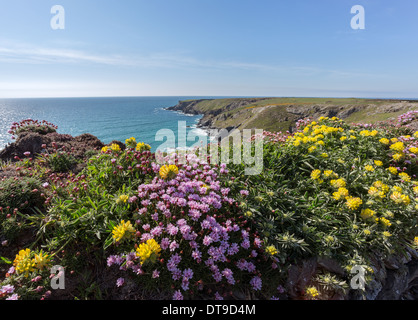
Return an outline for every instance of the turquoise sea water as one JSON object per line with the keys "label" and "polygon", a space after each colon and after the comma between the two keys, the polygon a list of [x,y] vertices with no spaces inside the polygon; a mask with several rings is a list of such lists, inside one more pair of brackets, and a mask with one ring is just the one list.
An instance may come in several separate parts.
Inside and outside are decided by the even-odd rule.
{"label": "turquoise sea water", "polygon": [[[170,129],[175,133],[177,146],[185,140],[178,133],[178,121],[186,121],[187,130],[194,129],[201,116],[186,115],[176,112],[164,110],[164,108],[176,105],[181,100],[207,98],[211,97],[105,97],[103,98],[47,98],[25,99],[0,99],[0,150],[13,141],[8,131],[13,122],[25,119],[46,120],[58,126],[58,132],[72,135],[74,137],[83,133],[89,133],[96,136],[105,143],[117,140],[124,142],[126,138],[135,137],[138,142],[145,142],[151,145],[153,151],[164,142],[155,140],[156,134],[160,129]],[[193,146],[193,142],[187,142],[187,146]],[[201,130],[199,134],[205,135],[205,131]]]}

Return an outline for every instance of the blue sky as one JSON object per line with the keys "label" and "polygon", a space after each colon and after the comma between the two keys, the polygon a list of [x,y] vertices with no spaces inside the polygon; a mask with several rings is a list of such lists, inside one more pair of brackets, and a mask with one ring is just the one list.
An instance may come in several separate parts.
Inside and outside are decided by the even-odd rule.
{"label": "blue sky", "polygon": [[[418,50],[418,2],[414,0],[317,0],[126,0],[122,1],[74,0],[35,1],[27,0],[0,0],[0,97],[145,96],[163,95],[168,96],[295,96],[418,98],[418,63],[416,58]],[[50,25],[52,6],[59,4],[65,9],[65,30],[53,30]],[[350,23],[353,16],[350,11],[353,5],[362,5],[365,10],[365,30],[352,30]]]}

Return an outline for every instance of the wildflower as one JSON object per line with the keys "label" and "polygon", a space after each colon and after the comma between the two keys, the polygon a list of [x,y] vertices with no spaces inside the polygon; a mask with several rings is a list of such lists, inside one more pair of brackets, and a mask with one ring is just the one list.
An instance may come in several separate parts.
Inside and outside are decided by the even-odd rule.
{"label": "wildflower", "polygon": [[346,200],[347,200],[346,205],[349,209],[354,210],[356,210],[363,202],[360,198],[356,197],[349,196]]}
{"label": "wildflower", "polygon": [[118,204],[125,203],[129,200],[129,196],[125,195],[121,195],[117,200],[117,202]]}
{"label": "wildflower", "polygon": [[19,297],[18,294],[14,293],[14,294],[10,296],[7,298],[5,299],[8,300],[18,300]]}
{"label": "wildflower", "polygon": [[112,232],[113,236],[112,236],[115,241],[118,242],[122,240],[129,239],[135,232],[135,230],[130,221],[125,222],[123,219],[120,224],[114,227]]}
{"label": "wildflower", "polygon": [[331,180],[330,183],[332,187],[337,188],[346,187],[346,183],[345,180],[340,178],[340,179],[335,180]]}
{"label": "wildflower", "polygon": [[25,274],[25,277],[28,277],[29,273],[33,271],[35,266],[35,261],[31,257],[31,250],[28,248],[24,250],[20,250],[18,254],[17,254],[13,264],[18,274]]}
{"label": "wildflower", "polygon": [[115,143],[112,143],[110,147],[112,151],[121,151],[121,149],[119,145]]}
{"label": "wildflower", "polygon": [[277,250],[274,246],[269,246],[266,248],[266,252],[270,255],[272,256],[276,254],[277,254],[278,251]]}
{"label": "wildflower", "polygon": [[331,170],[325,170],[324,172],[324,176],[326,177],[337,178],[338,176],[339,175]]}
{"label": "wildflower", "polygon": [[374,160],[374,164],[379,167],[382,166],[383,166],[383,162],[379,160]]}
{"label": "wildflower", "polygon": [[364,219],[366,220],[373,217],[375,215],[375,211],[367,208],[368,209],[361,210],[361,212],[360,216]]}
{"label": "wildflower", "polygon": [[136,144],[136,139],[133,137],[130,138],[125,140],[125,143],[128,148],[135,148]]}
{"label": "wildflower", "polygon": [[171,179],[175,177],[178,173],[178,167],[175,165],[165,165],[161,167],[159,171],[160,177],[163,179]]}
{"label": "wildflower", "polygon": [[414,187],[413,188],[414,193],[418,194],[418,186],[416,186]]}
{"label": "wildflower", "polygon": [[392,236],[392,234],[390,232],[386,231],[385,231],[382,233],[385,238],[388,238]]}
{"label": "wildflower", "polygon": [[108,150],[109,149],[108,146],[104,146],[101,150],[102,153],[106,153]]}
{"label": "wildflower", "polygon": [[411,180],[410,176],[406,173],[405,172],[401,172],[400,174],[399,172],[399,176],[403,181],[407,182],[410,182]]}
{"label": "wildflower", "polygon": [[371,233],[372,232],[368,229],[364,229],[363,232],[365,235],[370,235]]}
{"label": "wildflower", "polygon": [[368,191],[368,194],[372,196],[377,196],[379,194],[379,190],[376,187],[372,186],[371,186]]}
{"label": "wildflower", "polygon": [[319,170],[313,170],[311,173],[311,178],[314,180],[318,179],[320,177],[321,173],[321,171]]}
{"label": "wildflower", "polygon": [[396,167],[389,167],[387,170],[391,173],[395,175],[399,172],[398,171]]}
{"label": "wildflower", "polygon": [[379,140],[379,142],[385,145],[388,145],[390,143],[389,139],[385,138],[383,138]]}
{"label": "wildflower", "polygon": [[407,205],[410,203],[410,199],[408,195],[405,195],[398,191],[396,191],[391,194],[390,199],[396,203],[397,204],[403,204]]}
{"label": "wildflower", "polygon": [[261,290],[262,286],[262,281],[260,277],[257,276],[253,277],[250,281],[251,286],[252,284],[253,290]]}
{"label": "wildflower", "polygon": [[416,147],[411,147],[409,150],[411,153],[418,154],[418,148]]}
{"label": "wildflower", "polygon": [[391,224],[389,220],[383,217],[382,217],[379,219],[385,227],[387,227],[391,226]]}
{"label": "wildflower", "polygon": [[39,270],[43,270],[49,264],[50,260],[50,258],[48,254],[44,254],[42,251],[38,254],[35,253],[34,259],[35,267]]}
{"label": "wildflower", "polygon": [[328,158],[328,154],[326,153],[322,153],[321,156],[323,158]]}
{"label": "wildflower", "polygon": [[119,287],[123,285],[125,281],[125,279],[123,278],[118,278],[116,282],[117,287]]}
{"label": "wildflower", "polygon": [[318,290],[314,287],[310,287],[306,289],[306,294],[308,298],[314,299],[319,296]]}
{"label": "wildflower", "polygon": [[174,292],[173,296],[173,300],[183,300],[183,296],[180,291],[181,290],[178,290]]}
{"label": "wildflower", "polygon": [[136,250],[136,254],[139,258],[140,256],[141,264],[142,264],[150,258],[151,262],[155,262],[158,257],[159,257],[161,249],[160,245],[153,239],[149,239],[144,243],[140,244]]}
{"label": "wildflower", "polygon": [[373,172],[374,171],[374,167],[370,165],[366,165],[365,168],[366,171]]}
{"label": "wildflower", "polygon": [[416,237],[418,236],[414,237],[414,245],[417,246],[418,246],[418,237]]}
{"label": "wildflower", "polygon": [[151,150],[151,146],[148,144],[146,144],[142,142],[141,142],[136,145],[136,150],[141,152],[143,151],[147,151]]}
{"label": "wildflower", "polygon": [[405,148],[404,144],[402,143],[404,142],[397,142],[393,144],[390,147],[390,149],[398,152],[403,152],[403,151]]}
{"label": "wildflower", "polygon": [[314,146],[312,146],[308,148],[308,152],[311,153],[317,149],[317,147],[313,145]]}
{"label": "wildflower", "polygon": [[333,193],[333,197],[335,200],[339,200],[344,198],[348,196],[349,194],[348,190],[346,188],[342,187],[340,187],[337,192],[335,192]]}
{"label": "wildflower", "polygon": [[397,161],[401,160],[404,156],[404,154],[402,153],[396,153],[392,155],[392,158],[396,161]]}
{"label": "wildflower", "polygon": [[342,136],[340,139],[340,141],[345,141],[347,138],[347,136]]}

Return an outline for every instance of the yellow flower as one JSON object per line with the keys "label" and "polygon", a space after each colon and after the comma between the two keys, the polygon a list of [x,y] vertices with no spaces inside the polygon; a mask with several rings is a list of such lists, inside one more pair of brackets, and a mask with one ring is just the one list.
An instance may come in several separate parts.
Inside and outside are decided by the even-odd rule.
{"label": "yellow flower", "polygon": [[368,194],[372,196],[377,196],[379,192],[379,191],[376,187],[372,186],[371,186],[368,191]]}
{"label": "yellow flower", "polygon": [[366,165],[365,168],[366,171],[373,172],[374,171],[374,167],[370,165]]}
{"label": "yellow flower", "polygon": [[35,265],[35,261],[31,257],[32,253],[30,249],[28,247],[27,249],[21,250],[19,252],[16,256],[14,261],[13,264],[18,274],[24,274],[26,278],[27,277],[28,277],[30,272],[33,272]]}
{"label": "yellow flower", "polygon": [[324,141],[320,140],[315,143],[318,145],[322,145],[323,146],[325,144]]}
{"label": "yellow flower", "polygon": [[114,227],[112,232],[113,236],[112,235],[113,239],[117,242],[121,242],[119,241],[130,239],[131,237],[135,232],[135,230],[130,221],[125,222],[123,219],[120,224]]}
{"label": "yellow flower", "polygon": [[334,191],[333,196],[335,200],[339,200],[344,198],[348,196],[349,195],[349,191],[345,188],[344,187],[340,187],[337,192],[335,192]]}
{"label": "yellow flower", "polygon": [[411,180],[410,176],[406,173],[405,172],[401,172],[400,174],[399,172],[399,176],[403,181],[407,182],[410,182]]}
{"label": "yellow flower", "polygon": [[136,145],[136,150],[141,152],[143,151],[147,151],[151,150],[151,146],[148,144],[146,144],[142,142],[141,142]]}
{"label": "yellow flower", "polygon": [[342,136],[340,139],[340,141],[344,141],[348,138],[346,136]]}
{"label": "yellow flower", "polygon": [[414,187],[413,188],[414,193],[418,194],[418,186],[416,186]]}
{"label": "yellow flower", "polygon": [[[418,246],[418,237],[414,237],[414,245],[417,246]],[[418,132],[418,131],[417,130],[417,132]]]}
{"label": "yellow flower", "polygon": [[387,192],[389,191],[389,186],[385,184],[381,181],[379,181],[379,180],[375,182],[374,181],[373,186],[386,193]]}
{"label": "yellow flower", "polygon": [[117,202],[118,204],[125,203],[128,201],[129,197],[130,196],[125,195],[121,195],[117,200]]}
{"label": "yellow flower", "polygon": [[335,179],[330,181],[331,186],[335,188],[336,188],[346,187],[346,183],[345,180],[340,178],[340,179],[335,180]]}
{"label": "yellow flower", "polygon": [[178,173],[178,167],[175,165],[165,165],[161,167],[159,171],[160,177],[163,179],[171,179],[175,177]]}
{"label": "yellow flower", "polygon": [[397,161],[401,160],[404,156],[404,154],[402,153],[396,153],[392,155],[392,158],[396,161]]}
{"label": "yellow flower", "polygon": [[112,151],[121,151],[121,149],[119,145],[115,143],[112,143],[110,147]]}
{"label": "yellow flower", "polygon": [[368,209],[361,210],[361,215],[360,213],[361,218],[365,219],[366,220],[371,218],[375,215],[375,211],[367,208]]}
{"label": "yellow flower", "polygon": [[412,135],[416,138],[418,138],[418,131],[417,131]]}
{"label": "yellow flower", "polygon": [[354,197],[350,196],[345,199],[347,200],[346,205],[347,207],[352,210],[356,210],[363,202],[360,198],[356,197]]}
{"label": "yellow flower", "polygon": [[406,148],[405,147],[403,142],[397,142],[393,144],[390,147],[390,149],[398,152],[404,152],[402,151]]}
{"label": "yellow flower", "polygon": [[278,251],[277,250],[274,246],[268,246],[267,248],[266,246],[266,251],[268,254],[273,256],[273,255],[277,254]]}
{"label": "yellow flower", "polygon": [[125,143],[128,148],[135,148],[136,144],[136,139],[133,137],[130,138],[125,140]]}
{"label": "yellow flower", "polygon": [[389,167],[387,170],[391,173],[396,175],[398,172],[397,168],[395,167]]}
{"label": "yellow flower", "polygon": [[136,250],[136,254],[139,258],[140,256],[141,264],[142,264],[146,262],[147,260],[151,260],[151,262],[155,262],[158,257],[159,257],[161,249],[160,245],[153,239],[149,239],[144,243],[140,244]]}
{"label": "yellow flower", "polygon": [[388,145],[390,143],[389,139],[385,138],[383,138],[379,140],[379,142],[385,145]]}
{"label": "yellow flower", "polygon": [[392,235],[390,232],[386,231],[385,231],[382,233],[385,238],[391,237]]}
{"label": "yellow flower", "polygon": [[324,172],[324,176],[327,177],[337,178],[338,176],[339,175],[331,170],[325,170]]}
{"label": "yellow flower", "polygon": [[312,146],[308,148],[308,152],[311,153],[318,148],[316,146]]}
{"label": "yellow flower", "polygon": [[47,267],[50,261],[50,258],[48,254],[44,254],[42,251],[38,254],[35,253],[34,260],[35,266],[38,270],[42,270]]}
{"label": "yellow flower", "polygon": [[314,169],[311,173],[311,178],[314,180],[318,179],[320,177],[321,173],[321,171],[317,169],[315,171]]}
{"label": "yellow flower", "polygon": [[379,166],[383,166],[383,162],[379,160],[374,160],[374,163],[375,165],[381,167]]}
{"label": "yellow flower", "polygon": [[408,195],[405,195],[397,191],[394,191],[390,197],[391,200],[393,201],[397,204],[403,204],[407,205],[410,203],[410,199]]}
{"label": "yellow flower", "polygon": [[102,153],[104,153],[108,151],[108,146],[104,146],[101,150]]}
{"label": "yellow flower", "polygon": [[392,138],[389,140],[393,143],[395,143],[399,140],[396,138]]}
{"label": "yellow flower", "polygon": [[387,227],[391,226],[391,224],[389,220],[383,217],[382,216],[379,220],[381,221],[379,222],[382,222],[385,227]]}
{"label": "yellow flower", "polygon": [[318,290],[314,287],[310,287],[306,289],[306,294],[308,298],[314,299],[319,296]]}
{"label": "yellow flower", "polygon": [[371,233],[372,232],[368,229],[364,229],[363,232],[365,235],[370,235]]}
{"label": "yellow flower", "polygon": [[418,148],[416,147],[411,147],[409,150],[411,153],[418,154]]}
{"label": "yellow flower", "polygon": [[352,135],[350,135],[349,139],[352,140],[356,140],[357,139],[356,136]]}

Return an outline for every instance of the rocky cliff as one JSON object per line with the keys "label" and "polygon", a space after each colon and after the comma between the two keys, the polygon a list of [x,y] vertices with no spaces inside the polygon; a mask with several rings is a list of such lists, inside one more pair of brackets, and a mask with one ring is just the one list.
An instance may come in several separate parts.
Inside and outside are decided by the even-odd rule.
{"label": "rocky cliff", "polygon": [[[234,98],[230,99],[206,99],[181,101],[175,106],[167,109],[190,114],[202,114],[203,116],[198,125],[201,128],[227,128],[248,129],[255,128],[273,131],[292,131],[296,121],[307,117],[318,118],[322,116],[337,117],[349,122],[367,122],[371,123],[384,120],[395,120],[399,115],[412,110],[418,110],[418,101],[384,100],[362,99],[336,99],[306,98]],[[418,122],[410,124],[418,128]]]}

